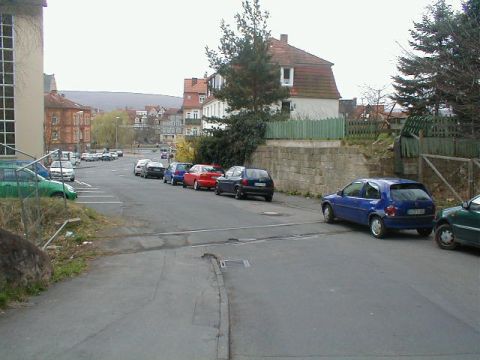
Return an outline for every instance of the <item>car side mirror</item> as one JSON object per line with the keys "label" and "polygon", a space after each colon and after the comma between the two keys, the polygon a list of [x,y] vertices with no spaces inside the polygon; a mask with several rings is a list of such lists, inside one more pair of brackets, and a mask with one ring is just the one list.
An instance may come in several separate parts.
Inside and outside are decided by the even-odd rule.
{"label": "car side mirror", "polygon": [[469,208],[469,203],[466,201],[462,203],[462,208],[468,210]]}
{"label": "car side mirror", "polygon": [[336,193],[338,196],[343,196],[343,192],[344,191],[340,190]]}

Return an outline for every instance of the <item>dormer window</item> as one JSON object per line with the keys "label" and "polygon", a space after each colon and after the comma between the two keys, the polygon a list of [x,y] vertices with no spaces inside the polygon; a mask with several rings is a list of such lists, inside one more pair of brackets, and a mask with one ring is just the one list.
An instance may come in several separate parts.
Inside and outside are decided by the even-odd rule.
{"label": "dormer window", "polygon": [[294,70],[293,68],[287,67],[281,67],[281,82],[282,86],[293,86]]}
{"label": "dormer window", "polygon": [[206,95],[200,95],[199,97],[199,101],[200,103],[204,103],[206,97],[204,96]]}

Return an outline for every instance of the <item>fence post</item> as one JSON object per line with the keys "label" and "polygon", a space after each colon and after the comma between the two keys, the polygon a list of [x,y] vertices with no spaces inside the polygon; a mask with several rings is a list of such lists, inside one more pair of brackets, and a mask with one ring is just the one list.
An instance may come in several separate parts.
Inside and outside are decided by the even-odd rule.
{"label": "fence post", "polygon": [[419,130],[418,145],[418,180],[419,182],[423,182],[423,157],[422,159],[423,153],[423,142],[424,140],[423,129]]}
{"label": "fence post", "polygon": [[474,162],[472,158],[468,163],[468,194],[469,198],[473,198],[474,194],[475,196],[474,181]]}

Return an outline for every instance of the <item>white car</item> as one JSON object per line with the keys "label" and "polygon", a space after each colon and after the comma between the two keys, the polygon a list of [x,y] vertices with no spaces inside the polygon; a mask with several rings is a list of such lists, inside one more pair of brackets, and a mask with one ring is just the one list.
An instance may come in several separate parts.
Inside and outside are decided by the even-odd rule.
{"label": "white car", "polygon": [[89,154],[90,153],[82,153],[81,156],[81,160],[86,160]]}
{"label": "white car", "polygon": [[134,175],[136,176],[140,175],[141,172],[144,165],[145,165],[152,160],[150,159],[142,159],[138,160],[134,167]]}
{"label": "white car", "polygon": [[75,179],[75,172],[72,163],[69,161],[53,161],[49,168],[52,180],[53,179],[59,179],[68,180],[73,182]]}
{"label": "white car", "polygon": [[118,159],[118,153],[116,152],[110,152],[110,154],[113,160],[114,158],[114,160]]}

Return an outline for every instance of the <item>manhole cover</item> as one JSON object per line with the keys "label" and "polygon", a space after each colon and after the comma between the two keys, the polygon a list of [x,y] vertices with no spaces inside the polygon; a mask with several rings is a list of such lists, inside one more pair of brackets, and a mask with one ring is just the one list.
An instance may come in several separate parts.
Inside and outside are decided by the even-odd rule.
{"label": "manhole cover", "polygon": [[220,267],[223,268],[227,268],[236,267],[240,266],[246,268],[250,267],[250,264],[248,260],[240,259],[231,259],[229,260],[221,260],[220,263]]}
{"label": "manhole cover", "polygon": [[265,211],[267,212],[263,212],[262,214],[268,216],[280,216],[281,214],[281,213],[270,211]]}

